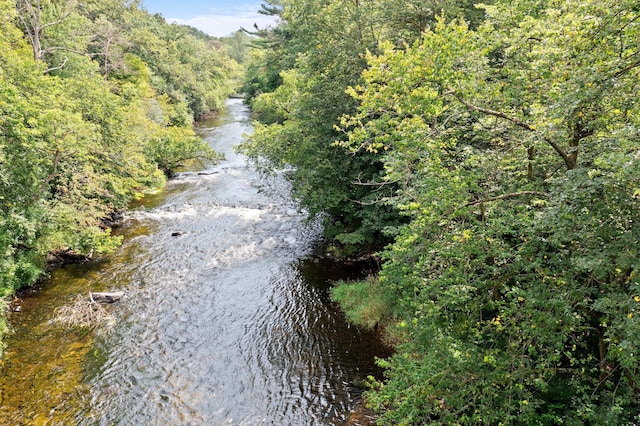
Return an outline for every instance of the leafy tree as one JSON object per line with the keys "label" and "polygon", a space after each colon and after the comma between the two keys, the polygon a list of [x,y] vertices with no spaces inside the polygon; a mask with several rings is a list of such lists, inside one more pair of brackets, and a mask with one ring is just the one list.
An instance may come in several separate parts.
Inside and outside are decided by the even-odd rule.
{"label": "leafy tree", "polygon": [[411,219],[384,254],[385,263],[372,298],[386,301],[393,313],[389,325],[399,342],[397,355],[380,363],[387,369],[387,380],[367,395],[371,406],[387,410],[380,422],[410,424],[623,424],[638,420],[637,354],[638,264],[638,163],[637,159],[638,103],[634,94],[638,79],[638,11],[633,2],[541,2],[519,1],[486,6],[488,20],[475,32],[459,21],[442,22],[414,45],[400,48],[388,43],[380,56],[369,55],[363,84],[350,92],[360,102],[359,113],[344,118],[342,125],[351,137],[340,144],[355,152],[366,151],[379,155],[385,166],[384,182],[396,182],[400,189],[390,202]]}
{"label": "leafy tree", "polygon": [[[169,25],[159,16],[139,15],[136,19],[136,25],[131,25],[130,39],[137,41],[125,51],[139,57],[148,64],[153,75],[151,81],[153,87],[161,95],[166,95],[176,104],[184,102],[189,107],[190,115],[195,116],[222,108],[224,99],[235,91],[235,86],[219,84],[229,79],[237,77],[240,70],[237,63],[215,48],[216,43],[214,39],[203,34],[196,36],[194,32],[187,27]],[[176,125],[191,124],[188,122],[175,122]]]}
{"label": "leafy tree", "polygon": [[[423,2],[283,2],[281,30],[271,48],[255,54],[249,69],[251,103],[262,122],[243,148],[247,153],[273,167],[291,166],[295,192],[312,213],[329,213],[325,232],[346,244],[383,240],[381,232],[396,228],[396,241],[383,252],[384,268],[376,281],[336,289],[335,298],[350,306],[350,313],[366,312],[368,324],[384,321],[398,344],[398,355],[380,363],[388,368],[388,379],[368,395],[370,405],[387,411],[381,422],[465,424],[625,423],[638,414],[634,323],[637,295],[637,162],[634,142],[637,138],[637,6],[632,2],[561,2],[520,0],[484,6],[487,18],[483,23],[465,3],[445,6],[444,16],[464,15],[472,25],[448,19],[434,26],[430,20],[440,14]],[[260,70],[268,63],[281,65],[279,77]],[[377,309],[360,309],[370,297]],[[352,101],[340,93],[348,85]],[[334,149],[348,148],[347,158]]]}
{"label": "leafy tree", "polygon": [[263,29],[257,28],[253,31],[242,29],[248,34],[254,36],[253,47],[250,51],[242,90],[245,95],[245,99],[249,102],[261,94],[272,92],[283,83],[279,72],[294,68],[297,52],[288,43],[293,38],[288,23],[282,19],[284,10],[280,2],[269,1],[267,5],[263,4],[263,13],[272,16],[277,16],[280,20],[280,24],[274,28]]}
{"label": "leafy tree", "polygon": [[245,63],[248,57],[251,43],[250,37],[243,30],[238,30],[231,36],[222,38],[222,41],[226,47],[229,57],[233,59],[240,64]]}
{"label": "leafy tree", "polygon": [[[312,214],[329,213],[325,232],[343,244],[371,244],[381,240],[381,229],[393,223],[395,217],[385,205],[371,204],[372,209],[361,209],[363,205],[376,197],[385,196],[384,189],[377,187],[375,192],[367,185],[370,176],[379,172],[379,163],[366,156],[346,156],[331,143],[339,135],[335,129],[339,116],[354,108],[355,104],[345,93],[346,87],[357,82],[364,63],[358,52],[363,53],[369,48],[375,48],[376,40],[367,23],[367,13],[371,10],[367,4],[326,1],[320,2],[293,1],[284,3],[282,18],[286,24],[273,35],[277,41],[273,51],[287,58],[295,58],[295,68],[281,72],[282,84],[271,93],[265,93],[253,103],[255,113],[267,120],[268,125],[258,125],[255,132],[244,145],[244,152],[255,158],[265,158],[278,167],[290,165],[296,169],[290,173],[296,195]],[[266,79],[259,90],[269,90],[278,81],[271,76]]]}
{"label": "leafy tree", "polygon": [[293,166],[288,174],[292,180],[295,194],[311,214],[325,214],[325,235],[341,249],[350,251],[381,246],[390,241],[398,225],[404,220],[392,205],[383,202],[397,191],[397,181],[382,182],[383,165],[373,153],[362,149],[346,156],[333,142],[345,136],[338,128],[340,116],[353,113],[357,105],[346,93],[348,86],[358,86],[366,64],[363,59],[366,52],[378,52],[380,39],[393,36],[396,43],[404,38],[410,42],[418,38],[439,13],[455,15],[468,12],[467,5],[451,4],[442,5],[409,1],[323,1],[291,0],[280,2],[269,9],[281,18],[282,24],[271,31],[263,33],[262,50],[255,51],[248,67],[245,89],[260,124],[244,145],[244,152],[255,158],[265,160],[275,167]]}
{"label": "leafy tree", "polygon": [[[138,3],[122,0],[85,3],[25,0],[17,2],[0,1],[0,132],[0,253],[0,296],[5,297],[20,287],[32,284],[42,275],[46,261],[53,254],[88,258],[110,252],[121,240],[112,236],[106,222],[146,188],[160,186],[182,161],[195,158],[217,159],[215,153],[195,135],[191,126],[195,114],[222,107],[222,99],[235,90],[233,78],[238,67],[203,34],[151,17],[140,9]],[[153,24],[148,32],[139,32],[136,23]],[[0,323],[0,338],[6,329],[3,319]]]}
{"label": "leafy tree", "polygon": [[17,15],[25,33],[31,44],[33,52],[33,56],[35,60],[41,60],[47,54],[59,49],[64,49],[64,47],[58,46],[45,46],[45,35],[54,32],[48,28],[56,26],[60,26],[73,15],[78,3],[74,1],[70,2],[31,0],[19,0],[16,2],[17,8]]}

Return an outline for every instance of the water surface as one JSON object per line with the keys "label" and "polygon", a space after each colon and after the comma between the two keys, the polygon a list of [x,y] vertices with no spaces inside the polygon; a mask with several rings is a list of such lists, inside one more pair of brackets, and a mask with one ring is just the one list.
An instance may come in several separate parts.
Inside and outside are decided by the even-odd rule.
{"label": "water surface", "polygon": [[[238,425],[334,425],[367,423],[357,412],[365,376],[376,373],[373,357],[387,355],[377,336],[348,325],[335,305],[326,297],[332,280],[357,276],[359,269],[335,263],[314,254],[313,248],[319,238],[319,227],[309,222],[288,197],[288,188],[281,179],[260,177],[233,148],[251,128],[248,109],[238,100],[229,100],[226,114],[203,124],[198,131],[226,160],[205,170],[180,173],[159,196],[149,197],[130,213],[119,231],[126,241],[115,255],[99,264],[69,265],[56,271],[40,291],[22,302],[22,311],[11,316],[15,330],[2,366],[0,420],[1,424]],[[95,337],[93,333],[64,330],[49,323],[54,308],[90,290],[127,290],[127,298],[112,308],[118,322],[110,334]]]}

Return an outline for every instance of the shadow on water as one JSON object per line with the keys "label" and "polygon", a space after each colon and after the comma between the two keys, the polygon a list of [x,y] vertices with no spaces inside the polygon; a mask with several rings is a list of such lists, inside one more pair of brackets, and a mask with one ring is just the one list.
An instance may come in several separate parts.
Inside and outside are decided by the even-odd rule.
{"label": "shadow on water", "polygon": [[[185,171],[172,180],[162,193],[148,197],[131,211],[119,232],[126,240],[117,253],[99,264],[68,265],[55,271],[40,291],[24,299],[21,311],[12,315],[11,322],[15,330],[2,365],[0,419],[1,424],[87,424],[154,425],[177,424],[210,425],[330,425],[367,424],[366,416],[359,415],[363,380],[370,374],[379,375],[373,357],[389,355],[376,335],[349,325],[328,295],[332,280],[357,277],[359,266],[341,264],[313,254],[320,233],[317,224],[309,223],[288,196],[288,188],[281,179],[260,177],[233,148],[250,129],[248,109],[238,100],[229,100],[229,112],[200,125],[199,132],[216,150],[225,154],[226,160],[201,172]],[[111,333],[97,336],[92,333],[63,330],[49,323],[53,310],[82,292],[125,289],[128,297],[112,308],[118,322]]]}

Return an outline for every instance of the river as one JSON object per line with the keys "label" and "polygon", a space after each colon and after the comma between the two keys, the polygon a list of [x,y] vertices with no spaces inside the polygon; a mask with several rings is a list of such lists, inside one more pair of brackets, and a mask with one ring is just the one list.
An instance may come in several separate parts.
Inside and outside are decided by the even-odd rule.
{"label": "river", "polygon": [[[368,424],[361,408],[362,383],[369,374],[378,374],[373,357],[389,354],[376,335],[348,325],[338,308],[327,299],[332,280],[357,276],[361,268],[333,262],[313,252],[320,235],[318,225],[307,221],[288,196],[287,185],[277,177],[259,176],[233,148],[251,128],[248,109],[240,100],[231,99],[225,113],[200,125],[197,132],[227,159],[204,170],[179,173],[161,193],[147,197],[129,212],[117,232],[125,238],[122,247],[108,259],[88,264],[67,265],[54,271],[38,291],[23,298],[19,311],[9,317],[15,332],[8,340],[0,380],[0,424],[199,425],[345,425]],[[54,309],[81,294],[104,290],[126,290],[125,300],[109,308],[117,320],[109,334],[64,329],[50,322]]]}

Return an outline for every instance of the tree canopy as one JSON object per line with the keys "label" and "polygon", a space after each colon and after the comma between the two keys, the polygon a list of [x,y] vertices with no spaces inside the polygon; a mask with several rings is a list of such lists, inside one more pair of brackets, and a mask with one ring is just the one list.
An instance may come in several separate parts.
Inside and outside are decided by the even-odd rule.
{"label": "tree canopy", "polygon": [[379,253],[383,264],[379,275],[366,282],[340,284],[333,293],[353,321],[384,326],[398,353],[379,363],[387,369],[384,381],[372,379],[367,404],[381,412],[381,424],[627,424],[640,421],[639,331],[640,283],[638,276],[640,174],[638,82],[640,78],[640,8],[635,0],[567,1],[538,0],[498,1],[475,8],[463,2],[331,1],[282,0],[282,26],[268,36],[274,41],[256,57],[255,71],[264,63],[283,67],[276,80],[272,71],[250,81],[253,105],[260,123],[244,150],[270,167],[288,168],[296,193],[311,212],[326,214],[326,234],[342,244],[389,244]]}
{"label": "tree canopy", "polygon": [[238,77],[239,65],[216,46],[216,40],[187,27],[167,24],[161,17],[149,15],[136,1],[118,0],[79,2],[56,0],[0,0],[0,121],[0,253],[0,297],[10,294],[17,288],[34,283],[41,276],[49,253],[66,251],[82,257],[110,252],[120,241],[112,236],[105,221],[148,188],[160,186],[183,160],[195,158],[215,160],[216,154],[192,131],[192,122],[199,114],[221,109],[225,98],[236,90],[232,83]]}

